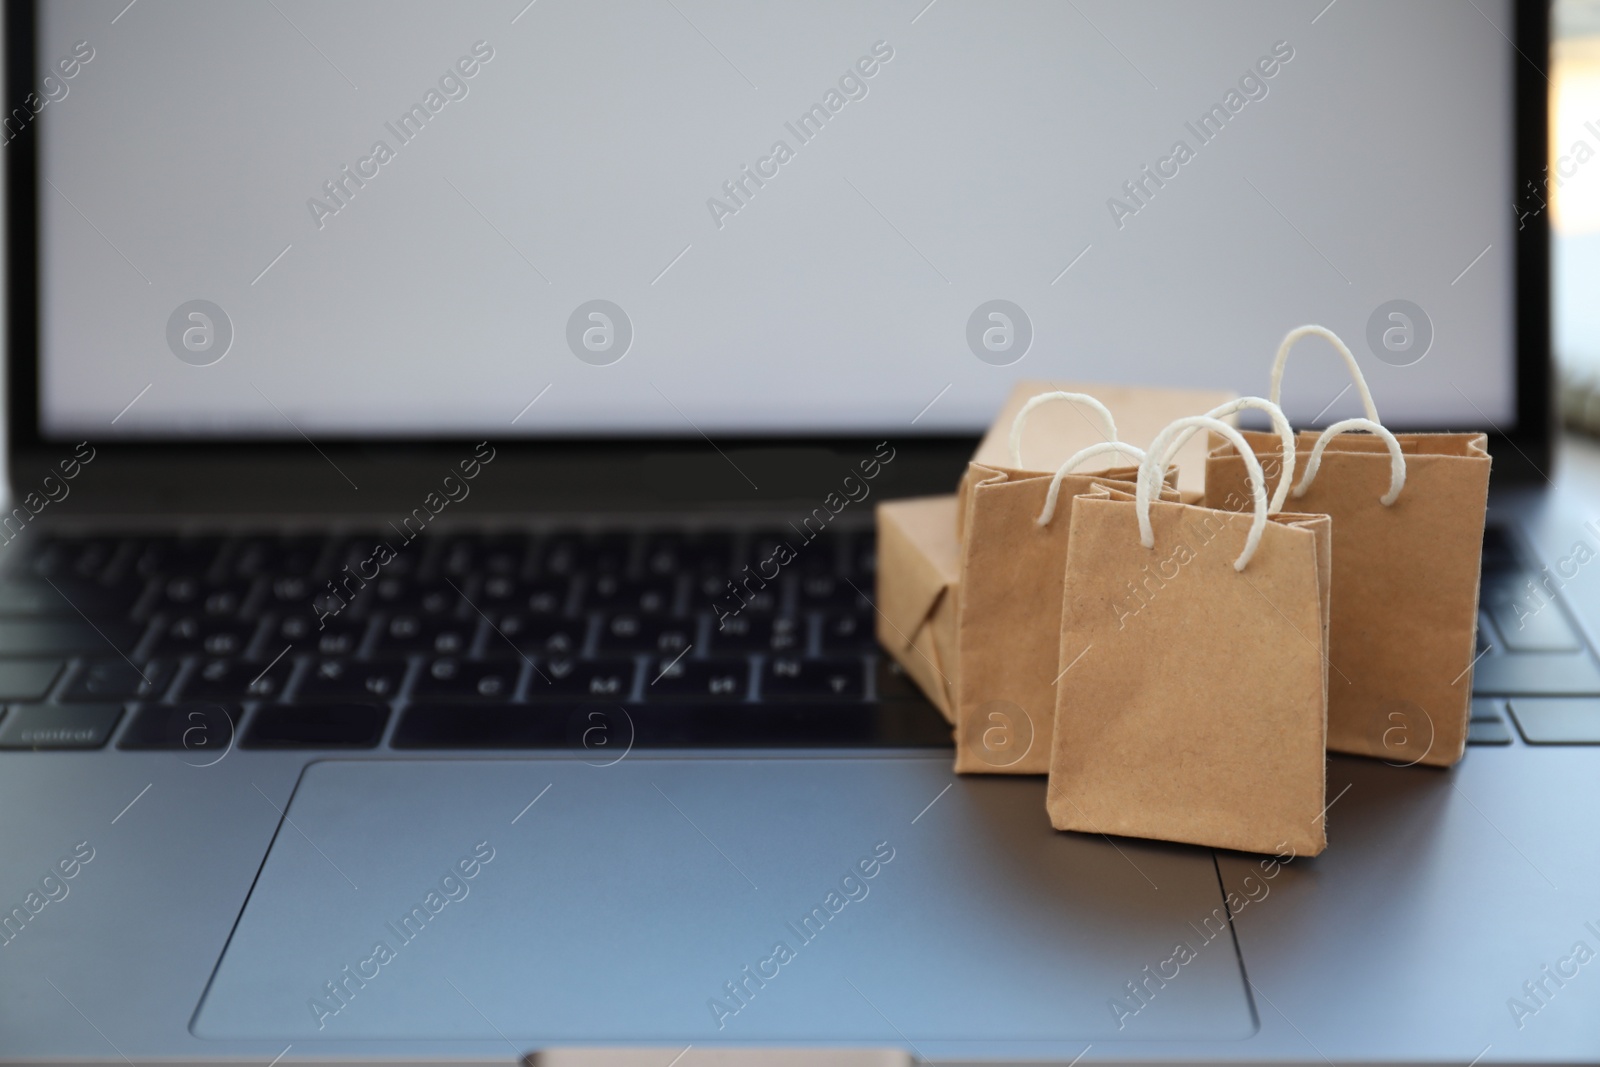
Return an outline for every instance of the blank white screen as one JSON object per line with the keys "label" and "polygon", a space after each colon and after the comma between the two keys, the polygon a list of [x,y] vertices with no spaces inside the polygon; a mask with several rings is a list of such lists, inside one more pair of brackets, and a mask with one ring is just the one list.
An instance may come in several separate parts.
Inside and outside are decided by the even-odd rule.
{"label": "blank white screen", "polygon": [[[41,110],[42,420],[48,435],[336,435],[968,432],[982,428],[1017,377],[1216,386],[1263,394],[1272,350],[1287,327],[1314,320],[1338,330],[1358,353],[1386,421],[1413,426],[1507,427],[1514,412],[1509,3],[1405,2],[1012,3],[738,3],[704,0],[597,3],[216,3],[46,4],[38,59],[42,72],[86,40],[95,53]],[[1292,418],[1325,422],[1359,411],[1338,361],[1325,351],[1296,358],[1284,399]],[[1394,298],[1420,305],[1432,324],[1432,348],[1411,366],[1381,361],[1367,345],[1368,318]],[[180,361],[168,345],[168,318],[195,298],[221,306],[234,333],[227,356],[206,367]],[[568,317],[597,297],[622,307],[634,333],[625,358],[598,367],[568,349]],[[968,317],[993,298],[1019,305],[1034,333],[1026,355],[1005,367],[978,359],[968,345]],[[1183,140],[1193,154],[1139,203],[1123,190]],[[394,155],[338,203],[323,185],[361,167],[381,139]],[[480,41],[493,55],[448,95],[439,80]],[[388,128],[415,103],[428,119],[407,143]],[[735,201],[723,189],[748,166],[771,175]],[[1190,126],[1216,104],[1228,121],[1204,144]],[[804,142],[789,126],[816,104],[828,119]],[[1276,48],[1293,52],[1267,79],[1255,67]],[[763,164],[783,140],[792,157]]]}

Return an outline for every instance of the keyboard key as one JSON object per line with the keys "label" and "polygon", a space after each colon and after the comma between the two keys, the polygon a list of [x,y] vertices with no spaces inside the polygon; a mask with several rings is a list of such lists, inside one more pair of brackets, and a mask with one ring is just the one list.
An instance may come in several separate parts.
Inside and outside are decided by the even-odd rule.
{"label": "keyboard key", "polygon": [[876,682],[876,696],[879,701],[892,702],[900,701],[919,702],[926,701],[926,697],[906,673],[903,667],[891,657],[885,655],[877,657],[875,668]]}
{"label": "keyboard key", "polygon": [[252,582],[244,581],[213,585],[191,575],[182,575],[159,581],[153,610],[193,612],[216,618],[236,616],[252,590]]}
{"label": "keyboard key", "polygon": [[138,667],[122,659],[91,662],[78,671],[59,700],[73,702],[96,702],[143,699],[160,699],[170,684],[175,673],[176,663],[170,660],[150,660]]}
{"label": "keyboard key", "polygon": [[550,534],[538,549],[539,571],[545,577],[567,575],[581,572],[606,573],[622,573],[626,571],[631,553],[633,537],[627,534],[602,534],[593,536],[572,532]]}
{"label": "keyboard key", "polygon": [[541,660],[535,663],[527,688],[527,695],[530,700],[563,700],[584,699],[624,701],[631,697],[636,669],[632,658],[612,657],[586,660],[558,658]]}
{"label": "keyboard key", "polygon": [[1467,738],[1467,745],[1509,745],[1511,741],[1509,729],[1503,720],[1497,718],[1485,720],[1474,719],[1470,722]]}
{"label": "keyboard key", "polygon": [[442,548],[437,561],[439,571],[454,576],[483,574],[515,577],[521,573],[528,559],[530,538],[522,534],[502,534],[494,535],[468,534],[451,537]]}
{"label": "keyboard key", "polygon": [[386,577],[371,585],[370,608],[383,610],[391,614],[405,614],[436,618],[473,615],[467,599],[459,589],[444,583],[417,583],[402,578]]}
{"label": "keyboard key", "polygon": [[481,589],[479,602],[487,612],[495,608],[536,616],[553,616],[561,614],[565,609],[571,582],[565,578],[538,580],[518,580],[510,576],[494,575],[485,579]]}
{"label": "keyboard key", "polygon": [[636,581],[603,574],[595,577],[585,592],[583,605],[585,609],[616,611],[638,614],[665,614],[673,609],[675,598],[675,582],[662,580]]}
{"label": "keyboard key", "polygon": [[34,570],[59,582],[67,578],[93,580],[105,574],[115,559],[125,555],[127,546],[123,538],[115,534],[89,538],[53,536],[42,542],[36,551],[33,562]]}
{"label": "keyboard key", "polygon": [[119,749],[138,750],[164,749],[189,751],[199,758],[219,757],[232,742],[242,711],[237,705],[216,703],[191,703],[174,705],[148,705],[138,711],[117,745]]}
{"label": "keyboard key", "polygon": [[1473,693],[1481,695],[1600,695],[1600,670],[1588,653],[1539,653],[1491,654],[1478,660],[1472,674]]}
{"label": "keyboard key", "polygon": [[[795,552],[796,558],[791,565],[803,576],[831,576],[838,570],[843,541],[837,533],[825,532],[808,539],[798,535],[787,540]],[[801,533],[810,534],[815,524],[805,524]]]}
{"label": "keyboard key", "polygon": [[498,535],[485,539],[477,554],[472,572],[476,574],[516,576],[523,573],[529,562],[532,540],[530,536],[518,533]]}
{"label": "keyboard key", "polygon": [[870,612],[872,608],[866,597],[846,579],[829,574],[803,576],[799,584],[799,599],[801,610],[812,609],[833,609],[862,612]]}
{"label": "keyboard key", "polygon": [[792,617],[778,617],[740,614],[726,616],[719,620],[713,618],[710,627],[710,646],[717,652],[761,652],[803,654],[806,650],[806,620]]}
{"label": "keyboard key", "polygon": [[249,646],[258,627],[255,622],[225,622],[190,614],[171,620],[164,625],[158,635],[153,654],[176,655],[187,653],[199,653],[211,656],[241,656]]}
{"label": "keyboard key", "polygon": [[615,615],[601,621],[598,643],[599,651],[608,653],[627,652],[652,652],[672,655],[691,647],[696,635],[699,623],[694,619],[668,619],[627,613]]}
{"label": "keyboard key", "polygon": [[[267,584],[266,601],[290,610],[305,609],[312,603],[314,597],[325,597],[329,596],[327,584],[314,581],[311,577],[303,574],[290,574],[271,578]],[[338,604],[322,604],[323,609],[338,608]]]}
{"label": "keyboard key", "polygon": [[241,745],[250,748],[371,748],[377,746],[389,715],[389,708],[370,704],[340,703],[320,704],[268,705],[258,709],[251,719]]}
{"label": "keyboard key", "polygon": [[199,608],[205,615],[216,618],[236,617],[242,612],[252,592],[252,583],[236,583],[232,584],[207,586],[199,599]]}
{"label": "keyboard key", "polygon": [[590,560],[589,570],[598,573],[625,573],[629,569],[635,550],[639,544],[639,536],[637,531],[623,532],[601,532],[590,536],[587,550]]}
{"label": "keyboard key", "polygon": [[757,578],[750,578],[746,585],[743,576],[731,580],[724,576],[701,578],[696,588],[696,596],[691,598],[691,607],[712,611],[715,616],[721,608],[721,614],[775,614],[781,606],[781,586],[772,581],[764,584]]}
{"label": "keyboard key", "polygon": [[761,687],[761,698],[769,700],[802,699],[834,699],[842,701],[859,701],[865,699],[865,672],[862,660],[858,658],[820,659],[809,660],[792,657],[776,657],[766,661],[763,668]]}
{"label": "keyboard key", "polygon": [[871,652],[877,645],[872,614],[853,612],[831,612],[823,616],[821,631],[821,649],[824,654],[835,654],[842,655]]}
{"label": "keyboard key", "polygon": [[62,660],[9,660],[0,660],[0,700],[39,700],[49,691],[65,664]]}
{"label": "keyboard key", "polygon": [[1523,599],[1491,603],[1487,606],[1506,649],[1512,652],[1549,652],[1578,651],[1583,648],[1582,641],[1560,607],[1554,603]]}
{"label": "keyboard key", "polygon": [[391,744],[398,749],[475,748],[497,749],[520,748],[566,748],[574,725],[581,721],[582,708],[569,705],[548,705],[539,707],[466,703],[416,703],[407,708],[396,728]]}
{"label": "keyboard key", "polygon": [[509,702],[515,694],[523,665],[522,660],[466,661],[453,658],[439,658],[426,665],[414,684],[413,697],[419,699],[479,699]]}
{"label": "keyboard key", "polygon": [[831,574],[837,569],[837,538],[824,533],[817,537],[815,522],[800,530],[791,529],[760,532],[751,535],[743,559],[739,561],[741,574],[746,563],[750,572],[769,579],[776,569],[806,575]]}
{"label": "keyboard key", "polygon": [[672,576],[683,573],[724,573],[730,570],[733,551],[733,538],[728,534],[710,533],[695,535],[669,531],[660,531],[647,536],[642,556],[642,571],[649,576]]}
{"label": "keyboard key", "polygon": [[326,659],[318,661],[299,683],[295,699],[308,701],[375,700],[392,699],[398,694],[405,677],[408,663],[403,659],[360,661],[341,659]]}
{"label": "keyboard key", "polygon": [[216,659],[201,663],[182,686],[184,699],[200,701],[243,699],[264,700],[276,698],[283,690],[293,669],[292,658],[285,656],[269,666],[258,663],[224,659]]}
{"label": "keyboard key", "polygon": [[[373,582],[379,574],[392,577],[410,577],[418,568],[421,560],[423,544],[407,544],[404,538],[387,532],[381,534],[359,534],[348,537],[335,547],[331,555],[330,575],[337,589],[348,582],[353,589],[362,582]],[[412,524],[402,521],[408,528]]]}
{"label": "keyboard key", "polygon": [[518,614],[501,616],[491,629],[487,639],[488,650],[497,654],[509,643],[511,648],[525,654],[540,654],[562,657],[576,656],[584,647],[588,625],[585,619],[568,619],[554,620],[533,618]]}
{"label": "keyboard key", "polygon": [[96,654],[115,650],[126,655],[132,653],[144,633],[144,625],[110,621],[97,621],[92,625],[80,618],[76,620],[58,619],[0,619],[0,653],[13,656],[42,656],[78,653]]}
{"label": "keyboard key", "polygon": [[1487,571],[1482,574],[1480,585],[1480,605],[1485,608],[1494,603],[1523,601],[1531,606],[1548,595],[1536,582],[1534,574],[1522,569],[1501,571]]}
{"label": "keyboard key", "polygon": [[1538,745],[1600,744],[1600,700],[1575,698],[1514,698],[1508,704],[1525,742]]}
{"label": "keyboard key", "polygon": [[35,705],[13,706],[0,722],[0,749],[93,749],[103,747],[125,710],[118,704],[83,704],[70,706],[54,705]]}
{"label": "keyboard key", "polygon": [[333,657],[352,656],[358,653],[369,628],[368,621],[342,617],[324,619],[319,623],[314,616],[294,615],[278,621],[274,632],[277,641],[268,640],[267,645],[278,643],[290,645]]}
{"label": "keyboard key", "polygon": [[1517,554],[1510,535],[1506,528],[1494,525],[1487,525],[1484,531],[1482,555],[1482,568],[1485,572],[1511,570],[1517,566]]}
{"label": "keyboard key", "polygon": [[1505,707],[1505,701],[1500,699],[1473,697],[1470,702],[1470,716],[1472,721],[1487,720],[1501,720]]}
{"label": "keyboard key", "polygon": [[468,620],[430,618],[415,614],[398,614],[385,619],[379,627],[376,649],[386,653],[425,652],[447,655],[460,655],[470,651],[478,626],[478,617]]}
{"label": "keyboard key", "polygon": [[231,558],[229,570],[240,577],[254,577],[260,575],[313,575],[327,543],[327,538],[320,536],[278,537],[267,535],[247,537],[238,544]]}
{"label": "keyboard key", "polygon": [[741,658],[727,658],[712,660],[698,660],[682,657],[675,660],[666,659],[654,660],[648,669],[643,694],[645,700],[704,700],[733,701],[744,700],[748,693],[750,670],[748,660]]}
{"label": "keyboard key", "polygon": [[179,537],[163,536],[151,538],[144,543],[135,563],[135,569],[140,573],[148,575],[189,575],[204,577],[218,557],[224,538],[211,535],[198,537]]}
{"label": "keyboard key", "polygon": [[875,538],[869,534],[858,534],[853,540],[850,552],[846,554],[846,574],[852,578],[858,586],[867,589],[874,580],[876,573],[876,551]]}

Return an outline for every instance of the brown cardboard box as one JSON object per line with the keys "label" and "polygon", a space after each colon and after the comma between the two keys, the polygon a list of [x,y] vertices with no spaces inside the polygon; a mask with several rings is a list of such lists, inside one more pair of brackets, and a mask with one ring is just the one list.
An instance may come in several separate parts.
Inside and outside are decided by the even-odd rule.
{"label": "brown cardboard box", "polygon": [[[974,454],[972,461],[988,467],[1015,468],[1054,473],[1058,465],[1083,448],[1105,441],[1091,413],[1069,404],[1051,405],[1031,414],[1022,437],[1022,463],[1012,463],[1008,438],[1015,416],[1029,399],[1044,392],[1061,391],[1087,393],[1102,402],[1115,419],[1118,438],[1143,448],[1176,418],[1205,413],[1238,396],[1227,390],[1180,389],[1073,382],[1026,380],[1017,383]],[[1173,459],[1179,470],[1178,488],[1186,500],[1197,500],[1203,491],[1207,444],[1204,434],[1197,434]],[[1095,464],[1086,465],[1085,472],[1126,463],[1125,459],[1109,456]]]}
{"label": "brown cardboard box", "polygon": [[956,603],[960,556],[956,523],[957,497],[948,495],[890,501],[877,506],[877,557],[876,624],[878,640],[947,719],[954,723],[953,699],[956,658]]}

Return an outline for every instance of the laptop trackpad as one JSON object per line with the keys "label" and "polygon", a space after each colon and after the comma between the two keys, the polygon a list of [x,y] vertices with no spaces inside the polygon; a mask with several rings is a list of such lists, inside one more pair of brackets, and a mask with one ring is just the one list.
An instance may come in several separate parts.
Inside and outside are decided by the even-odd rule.
{"label": "laptop trackpad", "polygon": [[1204,850],[1051,831],[1045,813],[1043,780],[954,777],[945,758],[690,760],[634,757],[606,767],[571,760],[323,761],[307,768],[193,1027],[201,1037],[509,1039],[521,1049],[568,1042],[757,1043],[806,1040],[914,1045],[924,1054],[1023,1052],[1024,1043],[1077,1055],[1085,1041],[1247,1037],[1255,1024],[1225,915],[1212,856]]}

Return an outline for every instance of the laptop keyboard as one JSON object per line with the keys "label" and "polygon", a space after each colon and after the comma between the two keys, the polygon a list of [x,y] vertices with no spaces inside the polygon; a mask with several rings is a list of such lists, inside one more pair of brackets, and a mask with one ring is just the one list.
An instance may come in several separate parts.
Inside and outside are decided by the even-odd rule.
{"label": "laptop keyboard", "polygon": [[1510,744],[1512,722],[1526,744],[1541,745],[1600,744],[1600,668],[1586,640],[1555,593],[1564,584],[1559,574],[1530,567],[1508,530],[1491,525],[1485,535],[1478,638],[1479,657],[1473,675],[1474,696],[1469,744]]}
{"label": "laptop keyboard", "polygon": [[243,747],[450,749],[475,748],[578,748],[605,759],[638,746],[949,746],[949,726],[876,646],[870,593],[875,575],[872,533],[836,532],[807,543],[773,576],[775,546],[802,542],[793,532],[559,529],[535,533],[479,531],[420,539],[394,554],[377,533],[316,536],[58,536],[43,540],[0,585],[1,748],[186,749],[198,757],[234,742]]}
{"label": "laptop keyboard", "polygon": [[[948,746],[950,729],[876,644],[873,606],[874,546],[871,531],[830,533],[807,544],[768,581],[783,531],[557,529],[538,533],[479,531],[420,539],[390,558],[381,535],[57,536],[39,541],[0,586],[0,748],[180,749],[198,758],[227,747],[451,749],[558,748],[612,758],[632,747]],[[1513,726],[1528,744],[1600,743],[1600,667],[1564,607],[1546,594],[1505,529],[1487,529],[1470,744],[1510,744]]]}

